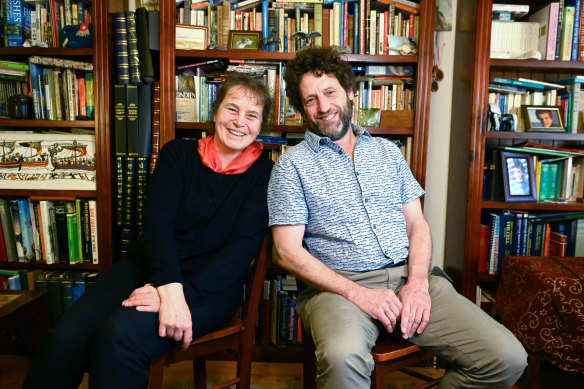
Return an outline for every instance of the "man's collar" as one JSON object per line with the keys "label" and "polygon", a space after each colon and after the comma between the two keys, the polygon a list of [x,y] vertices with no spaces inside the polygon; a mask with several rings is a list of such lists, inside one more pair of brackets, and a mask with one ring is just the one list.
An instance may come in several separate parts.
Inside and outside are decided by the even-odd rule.
{"label": "man's collar", "polygon": [[[315,152],[318,152],[319,144],[325,144],[328,142],[332,142],[329,137],[321,137],[317,135],[308,128],[305,133],[304,139],[309,148]],[[358,142],[362,136],[366,138],[371,138],[371,135],[363,128],[354,124],[351,124],[353,132],[354,132]]]}

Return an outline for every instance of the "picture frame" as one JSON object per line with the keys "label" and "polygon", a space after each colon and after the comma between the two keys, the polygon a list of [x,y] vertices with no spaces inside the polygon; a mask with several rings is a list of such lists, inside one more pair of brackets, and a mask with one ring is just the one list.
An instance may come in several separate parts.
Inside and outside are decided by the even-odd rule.
{"label": "picture frame", "polygon": [[534,165],[532,156],[528,154],[503,151],[501,153],[501,161],[505,202],[537,202],[537,196]]}
{"label": "picture frame", "polygon": [[259,42],[261,39],[261,31],[249,31],[229,30],[229,36],[228,47],[231,49],[258,49]]}
{"label": "picture frame", "polygon": [[566,132],[562,118],[560,106],[534,106],[522,105],[521,108],[526,131],[535,132]]}
{"label": "picture frame", "polygon": [[209,36],[207,26],[198,26],[177,24],[175,31],[175,48],[183,50],[203,50],[207,49]]}

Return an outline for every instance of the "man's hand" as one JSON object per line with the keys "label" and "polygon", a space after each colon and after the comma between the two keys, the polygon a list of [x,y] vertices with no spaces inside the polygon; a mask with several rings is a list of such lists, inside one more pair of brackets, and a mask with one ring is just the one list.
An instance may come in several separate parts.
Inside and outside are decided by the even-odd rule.
{"label": "man's hand", "polygon": [[371,289],[363,287],[359,287],[354,296],[349,297],[349,300],[359,307],[364,312],[372,318],[379,320],[389,333],[393,332],[400,317],[402,310],[402,303],[391,289]]}
{"label": "man's hand", "polygon": [[157,289],[150,284],[147,284],[142,287],[136,289],[130,296],[130,297],[122,302],[122,306],[127,307],[136,307],[136,310],[146,312],[159,312],[160,304],[160,298]]}
{"label": "man's hand", "polygon": [[187,349],[192,340],[192,323],[190,311],[187,304],[184,296],[182,284],[178,283],[171,283],[157,288],[160,297],[159,322],[159,336],[172,338],[178,341],[182,341],[183,348]]}
{"label": "man's hand", "polygon": [[400,328],[405,339],[412,337],[415,333],[419,334],[423,332],[430,318],[431,300],[429,293],[429,282],[427,278],[416,278],[410,277],[404,286],[400,290],[398,298],[402,302],[403,306],[401,313],[401,323]]}

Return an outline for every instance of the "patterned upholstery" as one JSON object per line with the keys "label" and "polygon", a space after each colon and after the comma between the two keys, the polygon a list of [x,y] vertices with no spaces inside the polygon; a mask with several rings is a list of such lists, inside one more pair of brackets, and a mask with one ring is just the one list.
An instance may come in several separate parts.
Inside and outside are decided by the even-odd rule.
{"label": "patterned upholstery", "polygon": [[497,305],[503,324],[513,332],[529,352],[535,353],[564,370],[584,373],[584,258],[552,257],[505,257],[502,274],[497,293]]}

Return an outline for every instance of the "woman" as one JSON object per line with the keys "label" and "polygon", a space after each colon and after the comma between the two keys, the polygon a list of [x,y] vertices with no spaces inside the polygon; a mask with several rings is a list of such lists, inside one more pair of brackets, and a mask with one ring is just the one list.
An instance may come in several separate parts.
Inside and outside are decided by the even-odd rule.
{"label": "woman", "polygon": [[88,370],[90,388],[143,388],[147,386],[149,362],[179,344],[187,347],[191,340],[219,328],[230,320],[241,303],[246,271],[266,232],[267,224],[267,186],[273,162],[261,157],[261,144],[254,141],[261,128],[269,122],[273,105],[268,88],[262,83],[246,75],[235,73],[226,77],[213,105],[215,134],[197,142],[177,139],[168,143],[161,151],[149,187],[145,213],[145,231],[125,259],[112,266],[60,320],[33,360],[24,383],[24,388],[78,388],[84,372]]}

